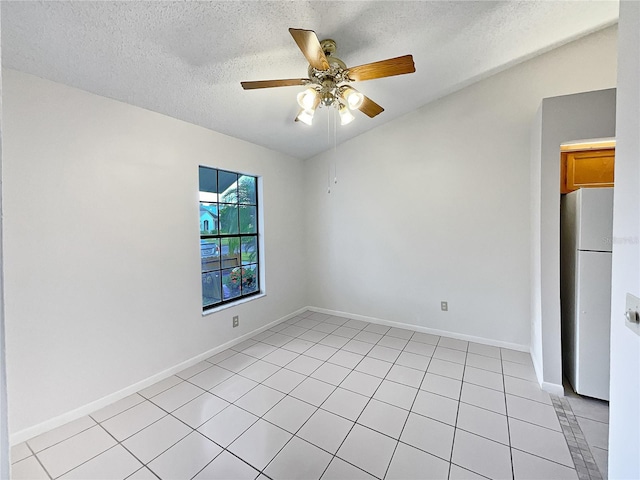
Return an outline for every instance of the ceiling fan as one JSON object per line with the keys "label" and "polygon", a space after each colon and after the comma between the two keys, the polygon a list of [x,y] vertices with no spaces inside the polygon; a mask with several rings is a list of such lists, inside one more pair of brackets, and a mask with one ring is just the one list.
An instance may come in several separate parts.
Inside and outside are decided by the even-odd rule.
{"label": "ceiling fan", "polygon": [[309,63],[308,78],[256,81],[240,82],[244,90],[289,86],[308,86],[305,90],[298,94],[297,101],[301,108],[295,120],[311,125],[315,111],[320,105],[337,107],[343,125],[350,123],[354,118],[350,111],[357,109],[372,118],[381,113],[385,109],[350,86],[351,82],[368,80],[416,72],[412,54],[348,68],[343,61],[334,55],[336,50],[336,41],[329,39],[319,41],[314,31],[290,28],[290,33]]}

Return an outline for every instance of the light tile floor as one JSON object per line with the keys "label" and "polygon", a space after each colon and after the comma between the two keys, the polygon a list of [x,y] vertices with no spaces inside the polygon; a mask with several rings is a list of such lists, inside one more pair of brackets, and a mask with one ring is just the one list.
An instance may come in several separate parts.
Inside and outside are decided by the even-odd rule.
{"label": "light tile floor", "polygon": [[[585,466],[589,468],[590,478],[596,479],[601,478],[608,479],[608,437],[609,415],[609,402],[578,395],[573,390],[570,384],[565,380],[565,397],[554,402],[561,402],[564,410],[575,418],[574,423],[570,428],[575,429],[576,424],[578,426],[582,443],[579,447],[587,451],[591,455],[581,455],[590,460]],[[581,470],[579,460],[575,462],[580,476]],[[594,469],[594,462],[598,469]]]}
{"label": "light tile floor", "polygon": [[12,448],[13,479],[156,479],[404,479],[578,479],[577,473],[550,396],[539,389],[529,354],[520,352],[307,311],[213,357],[99,411]]}

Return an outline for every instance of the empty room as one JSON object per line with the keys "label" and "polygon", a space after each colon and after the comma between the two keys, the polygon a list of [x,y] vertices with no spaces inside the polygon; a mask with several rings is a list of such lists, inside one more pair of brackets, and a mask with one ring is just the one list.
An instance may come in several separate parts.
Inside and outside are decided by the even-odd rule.
{"label": "empty room", "polygon": [[640,1],[246,1],[1,1],[0,364],[0,479],[380,479],[640,479],[640,36]]}

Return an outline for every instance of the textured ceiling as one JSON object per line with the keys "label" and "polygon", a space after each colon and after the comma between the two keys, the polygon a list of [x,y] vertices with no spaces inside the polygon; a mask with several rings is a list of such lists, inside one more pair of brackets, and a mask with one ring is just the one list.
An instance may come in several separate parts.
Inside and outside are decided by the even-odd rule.
{"label": "textured ceiling", "polygon": [[504,68],[616,22],[619,7],[617,1],[583,1],[392,1],[314,1],[92,2],[88,1],[28,2],[2,1],[2,65],[194,123],[299,158],[308,158],[333,146],[333,127],[329,129],[328,117],[335,110],[319,109],[312,127],[292,122],[298,110],[295,98],[302,86],[243,91],[239,81],[306,77],[307,63],[288,32],[288,27],[314,29],[320,39],[331,38],[337,41],[337,54],[348,67],[412,53],[417,67],[414,74],[362,82],[353,85],[386,109],[373,120],[356,111],[356,121],[337,129],[338,143],[353,137]]}

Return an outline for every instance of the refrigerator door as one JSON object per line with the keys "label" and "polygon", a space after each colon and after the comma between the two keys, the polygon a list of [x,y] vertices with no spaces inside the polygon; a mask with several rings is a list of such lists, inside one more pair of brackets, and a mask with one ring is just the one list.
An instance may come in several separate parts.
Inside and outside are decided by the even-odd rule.
{"label": "refrigerator door", "polygon": [[576,322],[576,362],[575,366],[576,375],[574,389],[579,394],[609,401],[610,320],[611,316],[611,253],[603,252],[591,252],[579,251],[577,261],[577,286],[576,299],[577,303]]}
{"label": "refrigerator door", "polygon": [[601,251],[612,251],[612,232],[613,210],[613,188],[583,188],[578,191],[578,204],[577,206],[579,219],[577,245],[578,250]]}

